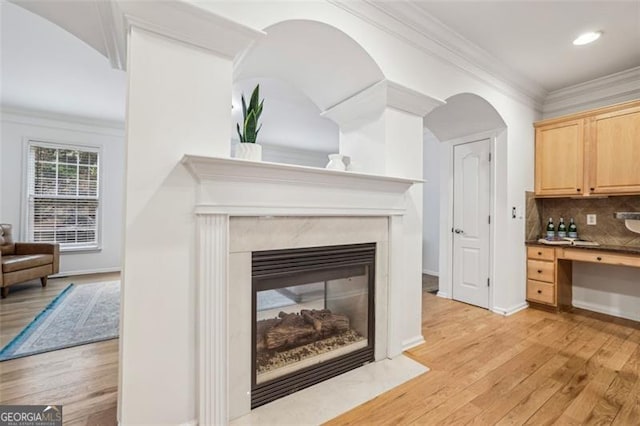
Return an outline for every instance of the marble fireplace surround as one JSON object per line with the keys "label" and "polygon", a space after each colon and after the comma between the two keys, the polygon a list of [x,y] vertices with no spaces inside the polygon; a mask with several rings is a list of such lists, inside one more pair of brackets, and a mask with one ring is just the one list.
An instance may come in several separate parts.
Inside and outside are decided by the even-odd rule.
{"label": "marble fireplace surround", "polygon": [[[223,424],[250,411],[250,344],[251,251],[286,248],[376,242],[376,330],[375,361],[399,355],[403,348],[399,321],[404,307],[392,296],[403,283],[403,216],[407,208],[406,193],[413,184],[423,182],[419,180],[234,159],[185,155],[182,162],[197,180],[196,211],[198,307],[198,354],[197,375],[199,379],[199,424]],[[234,317],[233,326],[229,320],[230,315]]]}

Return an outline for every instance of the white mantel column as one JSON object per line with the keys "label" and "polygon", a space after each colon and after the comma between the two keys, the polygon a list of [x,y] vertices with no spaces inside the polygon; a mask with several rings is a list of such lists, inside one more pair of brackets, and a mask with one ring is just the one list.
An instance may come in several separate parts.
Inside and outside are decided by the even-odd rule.
{"label": "white mantel column", "polygon": [[196,355],[197,303],[196,286],[195,181],[179,160],[186,154],[229,157],[230,150],[232,66],[233,57],[259,33],[194,7],[171,3],[121,2],[120,6],[127,26],[127,63],[128,85],[127,116],[125,242],[123,280],[119,398],[119,422],[124,425],[143,424],[183,424],[197,421],[197,367]]}
{"label": "white mantel column", "polygon": [[[417,179],[423,179],[423,117],[443,102],[397,84],[388,80],[383,80],[324,112],[324,116],[337,122],[340,127],[340,153],[350,157],[355,170],[370,173]],[[389,304],[389,334],[388,355],[392,357],[423,341],[421,330],[422,240],[423,184],[416,184],[407,192],[407,209],[404,216],[392,220],[391,227],[402,231],[402,238],[395,243],[402,252],[402,262],[390,265]]]}

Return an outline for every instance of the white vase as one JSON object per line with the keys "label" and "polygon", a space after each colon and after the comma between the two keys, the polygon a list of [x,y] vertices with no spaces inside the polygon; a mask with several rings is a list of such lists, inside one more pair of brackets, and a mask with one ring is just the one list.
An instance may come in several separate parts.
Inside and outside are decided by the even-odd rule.
{"label": "white vase", "polygon": [[235,158],[254,161],[262,161],[262,147],[260,144],[252,143],[239,143],[236,145]]}
{"label": "white vase", "polygon": [[339,154],[329,154],[328,157],[329,157],[329,161],[326,166],[326,169],[337,170],[345,171],[346,169],[345,163],[343,161],[343,155]]}

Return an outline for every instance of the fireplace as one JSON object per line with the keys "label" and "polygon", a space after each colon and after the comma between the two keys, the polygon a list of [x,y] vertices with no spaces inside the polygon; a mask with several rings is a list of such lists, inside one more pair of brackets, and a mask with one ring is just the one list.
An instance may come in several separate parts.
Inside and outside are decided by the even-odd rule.
{"label": "fireplace", "polygon": [[261,251],[252,252],[252,363],[251,407],[254,408],[360,366],[374,360],[375,243]]}

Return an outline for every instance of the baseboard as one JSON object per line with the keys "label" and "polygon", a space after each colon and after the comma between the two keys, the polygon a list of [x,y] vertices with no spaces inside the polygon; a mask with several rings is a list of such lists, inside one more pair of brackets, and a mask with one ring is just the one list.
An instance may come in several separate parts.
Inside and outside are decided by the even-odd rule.
{"label": "baseboard", "polygon": [[421,273],[429,275],[439,277],[439,273],[440,272],[427,269],[423,269]]}
{"label": "baseboard", "polygon": [[508,316],[512,315],[520,311],[525,309],[529,306],[527,302],[523,302],[523,303],[507,308],[495,307],[490,310],[493,312],[501,315]]}
{"label": "baseboard", "polygon": [[452,298],[448,295],[448,293],[442,291],[438,291],[436,295],[439,297],[450,299]]}
{"label": "baseboard", "polygon": [[586,302],[580,301],[576,301],[575,298],[572,302],[573,307],[579,308],[596,312],[617,317],[628,319],[635,321],[640,321],[640,312],[636,313],[631,312],[627,312],[604,305],[597,304]]}
{"label": "baseboard", "polygon": [[[178,424],[180,426],[198,426],[198,421],[197,419],[194,419]],[[117,425],[118,423],[118,426],[124,426],[118,419]]]}
{"label": "baseboard", "polygon": [[406,340],[402,341],[402,350],[403,352],[412,348],[420,345],[424,343],[425,341],[423,336],[422,335],[418,335]]}
{"label": "baseboard", "polygon": [[82,270],[70,271],[60,272],[57,274],[49,276],[49,278],[61,278],[71,276],[83,275],[98,274],[104,273],[121,272],[120,266],[115,268],[108,268],[94,269]]}

